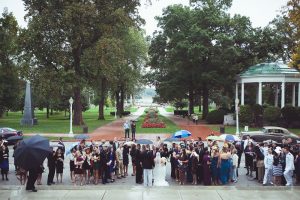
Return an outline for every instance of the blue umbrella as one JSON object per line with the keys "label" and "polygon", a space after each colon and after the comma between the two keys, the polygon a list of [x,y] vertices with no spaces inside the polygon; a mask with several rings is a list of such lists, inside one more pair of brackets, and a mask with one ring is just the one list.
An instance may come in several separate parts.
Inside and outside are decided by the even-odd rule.
{"label": "blue umbrella", "polygon": [[75,143],[74,142],[66,152],[66,155],[70,154],[72,149],[78,145],[79,145],[79,142]]}
{"label": "blue umbrella", "polygon": [[186,138],[192,135],[189,131],[185,130],[181,130],[176,132],[175,132],[173,136],[171,137],[176,138]]}
{"label": "blue umbrella", "polygon": [[138,144],[152,144],[154,143],[150,140],[146,139],[140,139],[135,142]]}
{"label": "blue umbrella", "polygon": [[74,138],[77,139],[83,140],[84,139],[88,139],[89,137],[89,135],[85,134],[78,134],[80,135],[75,135]]}
{"label": "blue umbrella", "polygon": [[172,142],[181,141],[177,138],[172,137],[165,139],[164,142]]}
{"label": "blue umbrella", "polygon": [[232,142],[241,140],[236,136],[229,134],[223,134],[219,136],[221,140]]}

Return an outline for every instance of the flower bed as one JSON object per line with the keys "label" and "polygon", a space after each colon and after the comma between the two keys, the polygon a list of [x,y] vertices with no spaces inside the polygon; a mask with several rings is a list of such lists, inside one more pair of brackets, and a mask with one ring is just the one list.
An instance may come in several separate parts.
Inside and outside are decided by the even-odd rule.
{"label": "flower bed", "polygon": [[145,115],[144,121],[142,125],[142,128],[166,128],[166,127],[165,123],[160,120],[157,114],[157,111],[154,109],[149,109],[149,112],[148,110],[146,117]]}

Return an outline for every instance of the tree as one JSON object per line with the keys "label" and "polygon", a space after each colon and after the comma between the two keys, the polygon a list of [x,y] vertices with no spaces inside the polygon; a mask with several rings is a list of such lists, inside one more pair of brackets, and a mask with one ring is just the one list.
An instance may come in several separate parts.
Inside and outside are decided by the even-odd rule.
{"label": "tree", "polygon": [[19,30],[17,22],[14,16],[6,10],[5,10],[2,15],[0,19],[0,118],[4,112],[17,106],[18,100],[20,96],[19,95],[20,90],[19,86],[20,82],[18,76],[18,71],[16,66],[17,56],[17,38]]}
{"label": "tree", "polygon": [[91,1],[83,1],[79,0],[73,1],[54,1],[50,0],[42,1],[36,1],[24,0],[25,7],[28,12],[27,16],[28,20],[27,40],[25,42],[28,51],[29,51],[39,67],[45,67],[54,70],[63,69],[69,75],[68,84],[72,85],[74,96],[74,124],[79,125],[83,124],[82,113],[81,93],[87,82],[87,77],[88,71],[82,64],[82,58],[84,51],[94,46],[96,42],[114,26],[120,24],[133,24],[139,20],[138,16],[136,12],[136,7],[140,5],[138,0],[123,0],[107,1],[103,0]]}

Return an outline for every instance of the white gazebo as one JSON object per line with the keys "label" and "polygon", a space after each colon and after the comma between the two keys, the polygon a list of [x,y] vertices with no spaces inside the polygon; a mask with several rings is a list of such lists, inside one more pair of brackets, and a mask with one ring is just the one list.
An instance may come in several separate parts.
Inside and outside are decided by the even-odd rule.
{"label": "white gazebo", "polygon": [[286,84],[292,84],[292,100],[291,104],[296,107],[296,86],[298,90],[298,96],[297,100],[298,100],[297,106],[300,107],[300,72],[293,68],[291,68],[284,64],[280,63],[262,63],[250,67],[245,71],[237,76],[236,91],[236,99],[239,99],[239,88],[241,88],[240,97],[240,104],[243,105],[245,104],[245,85],[250,83],[257,84],[257,93],[256,100],[257,104],[263,105],[262,93],[263,83],[273,84],[276,86],[275,97],[275,105],[273,106],[278,106],[279,102],[278,101],[280,93],[281,95],[281,105],[280,103],[281,108],[285,106],[285,100],[286,94],[285,92],[286,88]]}

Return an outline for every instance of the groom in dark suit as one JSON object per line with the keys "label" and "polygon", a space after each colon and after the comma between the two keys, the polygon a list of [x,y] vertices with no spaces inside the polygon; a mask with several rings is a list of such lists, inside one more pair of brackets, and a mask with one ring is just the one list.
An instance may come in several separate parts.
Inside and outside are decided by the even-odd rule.
{"label": "groom in dark suit", "polygon": [[153,153],[154,152],[150,151],[150,145],[148,144],[146,145],[146,149],[142,154],[142,163],[144,179],[144,186],[152,186],[152,172],[154,165]]}

